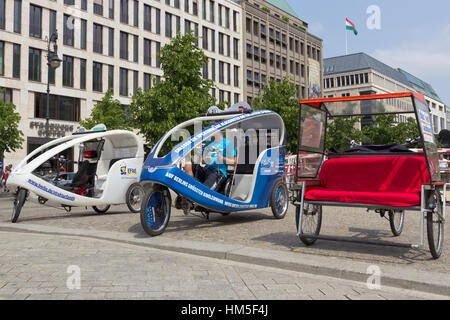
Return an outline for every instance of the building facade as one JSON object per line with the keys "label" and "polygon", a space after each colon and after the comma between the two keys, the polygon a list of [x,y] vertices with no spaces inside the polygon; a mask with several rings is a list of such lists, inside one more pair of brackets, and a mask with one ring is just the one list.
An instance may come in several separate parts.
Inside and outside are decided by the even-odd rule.
{"label": "building facade", "polygon": [[[427,83],[401,69],[395,69],[372,57],[364,53],[357,53],[349,55],[335,57],[324,59],[324,78],[323,89],[325,97],[339,97],[372,94],[379,94],[401,92],[415,92],[424,93],[426,102],[429,106],[431,114],[434,133],[437,134],[442,130],[447,128],[447,121],[446,108],[432,87]],[[406,120],[403,115],[400,120]]]}
{"label": "building facade", "polygon": [[241,2],[243,13],[243,42],[245,53],[243,64],[245,80],[244,97],[249,101],[260,95],[264,84],[271,80],[278,81],[289,76],[296,87],[297,98],[320,97],[323,75],[322,71],[323,67],[323,47],[322,40],[314,36],[308,32],[308,24],[300,19],[285,0],[249,0]]}
{"label": "building facade", "polygon": [[[0,0],[0,87],[4,89],[1,99],[15,104],[22,118],[20,128],[24,133],[26,141],[22,150],[5,155],[5,162],[15,164],[28,153],[49,140],[45,137],[46,93],[47,81],[50,81],[50,139],[70,134],[78,127],[78,121],[88,116],[92,108],[111,87],[114,95],[124,107],[131,102],[130,96],[140,87],[144,89],[151,87],[153,79],[159,81],[162,75],[159,52],[178,32],[183,34],[192,29],[201,37],[198,46],[204,49],[209,61],[203,68],[203,76],[213,80],[218,88],[211,92],[219,102],[236,102],[244,99],[242,51],[242,10],[240,4],[230,0],[93,0]],[[62,61],[59,69],[47,71],[47,40],[56,30],[58,35],[58,56]]]}

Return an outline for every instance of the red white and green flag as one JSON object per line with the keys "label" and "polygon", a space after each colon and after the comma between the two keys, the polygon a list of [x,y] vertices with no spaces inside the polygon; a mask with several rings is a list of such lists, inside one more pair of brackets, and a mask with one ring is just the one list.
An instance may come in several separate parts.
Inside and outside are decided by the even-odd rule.
{"label": "red white and green flag", "polygon": [[346,19],[346,29],[354,32],[355,36],[356,34],[357,36],[358,32],[355,25],[347,18]]}

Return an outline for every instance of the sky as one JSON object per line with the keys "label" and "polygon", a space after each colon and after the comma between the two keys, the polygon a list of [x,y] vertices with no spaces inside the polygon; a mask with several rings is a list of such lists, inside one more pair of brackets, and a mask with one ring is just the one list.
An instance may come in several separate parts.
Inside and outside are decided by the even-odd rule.
{"label": "sky", "polygon": [[[286,0],[301,19],[309,24],[309,32],[323,39],[324,58],[345,55],[345,32],[348,32],[348,54],[364,52],[394,68],[401,68],[429,83],[435,90],[445,104],[450,107],[450,0],[444,0],[351,0]],[[367,13],[368,8],[373,5],[377,6],[380,10],[380,29],[369,29],[367,23],[372,14]],[[357,37],[350,31],[345,31],[345,17],[355,24],[358,31]]]}

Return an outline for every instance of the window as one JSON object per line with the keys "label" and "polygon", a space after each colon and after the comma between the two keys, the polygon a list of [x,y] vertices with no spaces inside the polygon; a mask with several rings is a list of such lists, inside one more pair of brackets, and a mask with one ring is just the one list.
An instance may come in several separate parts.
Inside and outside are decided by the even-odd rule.
{"label": "window", "polygon": [[102,31],[102,26],[94,23],[93,26],[93,51],[102,54],[103,52]]}
{"label": "window", "polygon": [[13,89],[9,88],[0,87],[0,99],[4,101],[5,103],[9,103],[13,102],[12,97],[12,90]]}
{"label": "window", "polygon": [[115,0],[109,0],[109,17],[110,19],[114,19],[114,6]]}
{"label": "window", "polygon": [[203,79],[208,79],[208,63],[206,62],[207,63],[203,63],[202,69],[202,73]]}
{"label": "window", "polygon": [[113,28],[109,28],[109,33],[108,50],[108,55],[110,56],[114,56],[114,30]]}
{"label": "window", "polygon": [[137,90],[137,89],[139,85],[138,81],[139,73],[138,71],[133,71],[133,94],[136,94]]}
{"label": "window", "polygon": [[3,41],[0,41],[0,75],[3,76],[4,74],[4,65],[5,53],[4,55],[5,49],[4,51],[5,45]]}
{"label": "window", "polygon": [[225,84],[231,85],[231,65],[228,63],[226,63],[227,67],[227,83]]}
{"label": "window", "polygon": [[[80,119],[80,99],[71,97],[54,95],[50,95],[49,112],[49,119],[78,122]],[[47,95],[44,93],[35,93],[34,101],[35,105],[35,118],[46,118]]]}
{"label": "window", "polygon": [[86,89],[86,59],[80,59],[80,89]]}
{"label": "window", "polygon": [[108,65],[108,89],[111,89],[112,91],[113,94],[114,92],[114,66],[112,65]]}
{"label": "window", "polygon": [[255,46],[254,49],[254,60],[260,61],[259,60],[259,48]]}
{"label": "window", "polygon": [[156,25],[156,33],[159,34],[160,34],[160,9],[155,9],[155,13]]}
{"label": "window", "polygon": [[262,49],[261,50],[261,63],[266,64],[266,50]]}
{"label": "window", "polygon": [[192,13],[194,16],[198,16],[198,4],[196,0],[194,0],[192,5],[193,11]]}
{"label": "window", "polygon": [[74,5],[75,0],[64,0],[64,4],[70,5]]}
{"label": "window", "polygon": [[184,3],[185,4],[184,7],[185,12],[189,13],[189,0],[185,0]]}
{"label": "window", "polygon": [[124,32],[120,32],[120,58],[128,60],[128,34]]}
{"label": "window", "polygon": [[274,64],[274,55],[275,54],[271,53],[269,55],[270,66],[273,66]]}
{"label": "window", "polygon": [[103,1],[101,0],[94,0],[93,6],[93,10],[94,14],[101,15],[102,17],[103,13]]}
{"label": "window", "polygon": [[231,38],[228,34],[226,37],[227,41],[227,56],[230,57],[231,55]]}
{"label": "window", "polygon": [[211,30],[211,51],[214,52],[215,52],[215,31],[213,30]]}
{"label": "window", "polygon": [[237,11],[233,11],[233,31],[237,32],[238,30],[238,16],[237,18],[238,13]]}
{"label": "window", "polygon": [[219,32],[219,54],[224,54],[224,34]]}
{"label": "window", "polygon": [[[21,25],[22,5],[22,1],[20,0],[14,0],[14,22],[13,31],[17,33],[21,33]],[[1,1],[0,2],[0,20],[3,20],[3,23],[1,21],[0,24],[3,24],[3,30],[4,28],[4,0],[3,0]]]}
{"label": "window", "polygon": [[56,11],[52,10],[50,10],[49,13],[49,34],[51,35],[55,33],[56,33]]}
{"label": "window", "polygon": [[220,61],[219,62],[219,81],[220,83],[224,83],[224,62]]}
{"label": "window", "polygon": [[5,0],[0,0],[0,29],[5,29]]}
{"label": "window", "polygon": [[175,16],[176,18],[176,35],[178,35],[181,31],[181,20],[179,16]]}
{"label": "window", "polygon": [[165,36],[171,38],[172,38],[172,15],[168,13],[166,13],[165,16]]}
{"label": "window", "polygon": [[[32,5],[30,5],[30,12],[29,31],[29,35],[32,37],[41,38],[41,19],[42,9],[39,7]],[[4,16],[3,18],[3,28],[4,30]],[[0,22],[0,28],[2,23],[2,22]]]}
{"label": "window", "polygon": [[214,22],[214,1],[210,0],[210,10],[209,14],[210,12],[210,16],[209,18],[210,22]]}
{"label": "window", "polygon": [[260,26],[261,38],[264,39],[266,38],[266,29],[264,24],[261,24]]}
{"label": "window", "polygon": [[215,81],[216,79],[216,61],[215,59],[211,59],[211,80]]}
{"label": "window", "polygon": [[180,8],[180,0],[174,0],[174,7],[178,9]]}
{"label": "window", "polygon": [[252,77],[253,75],[251,70],[247,70],[247,85],[252,86],[253,86],[253,79]]}
{"label": "window", "polygon": [[87,34],[87,22],[85,19],[81,19],[81,41],[80,45],[81,49],[86,49],[87,43],[87,38],[86,40]]}
{"label": "window", "polygon": [[151,40],[145,39],[144,40],[144,64],[149,65],[151,65]]}
{"label": "window", "polygon": [[229,29],[230,27],[230,9],[225,7],[225,28]]}
{"label": "window", "polygon": [[144,5],[144,29],[150,31],[151,31],[151,7],[147,5]]}
{"label": "window", "polygon": [[259,36],[259,32],[258,34],[259,28],[259,23],[256,21],[254,21],[253,24],[253,31],[255,36]]}
{"label": "window", "polygon": [[203,49],[208,50],[208,28],[204,27],[202,29],[202,43]]}
{"label": "window", "polygon": [[81,0],[81,9],[83,10],[87,10],[87,0]]}
{"label": "window", "polygon": [[128,24],[128,0],[120,0],[120,22],[127,24]]}
{"label": "window", "polygon": [[252,23],[252,22],[251,18],[248,18],[247,16],[246,21],[246,31],[247,33],[251,33]]}
{"label": "window", "polygon": [[102,80],[102,64],[97,62],[93,62],[93,91],[101,92],[103,91]]}
{"label": "window", "polygon": [[238,59],[239,57],[239,39],[234,38],[233,41],[233,55],[234,59]]}
{"label": "window", "polygon": [[234,85],[235,87],[239,87],[239,66],[234,66]]}
{"label": "window", "polygon": [[138,62],[139,50],[139,45],[138,40],[139,42],[139,37],[136,35],[134,35],[133,38],[133,60],[134,62]]}
{"label": "window", "polygon": [[124,68],[120,68],[120,84],[119,82],[120,87],[119,94],[123,96],[128,96],[128,70]]}
{"label": "window", "polygon": [[161,46],[160,42],[156,42],[156,67],[160,68],[159,67],[161,66],[160,57],[160,50]]}
{"label": "window", "polygon": [[63,38],[63,43],[64,45],[73,46],[74,44],[74,18],[70,16],[64,14]]}
{"label": "window", "polygon": [[151,75],[147,73],[144,73],[143,87],[144,91],[147,90],[151,88]]}
{"label": "window", "polygon": [[29,47],[29,65],[28,69],[29,73],[29,80],[32,81],[41,81],[41,50]]}
{"label": "window", "polygon": [[[13,44],[13,78],[20,78],[20,64],[21,50],[21,46],[18,44]],[[3,62],[3,53],[0,53],[1,54],[0,58],[2,61],[0,62],[0,66]],[[0,68],[4,69],[1,66],[0,67]]]}
{"label": "window", "polygon": [[73,57],[64,55],[63,58],[63,86],[73,87]]}
{"label": "window", "polygon": [[138,27],[139,23],[139,2],[136,0],[134,0],[134,20],[133,18],[134,26],[137,27]]}
{"label": "window", "polygon": [[222,11],[223,6],[220,4],[218,4],[218,22],[219,26],[223,26]]}

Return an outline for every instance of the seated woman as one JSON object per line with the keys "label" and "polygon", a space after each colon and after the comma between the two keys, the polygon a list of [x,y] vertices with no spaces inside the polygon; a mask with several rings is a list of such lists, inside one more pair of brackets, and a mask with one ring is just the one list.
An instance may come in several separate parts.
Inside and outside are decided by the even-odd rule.
{"label": "seated woman", "polygon": [[189,175],[197,179],[206,186],[216,191],[220,187],[220,183],[227,178],[227,165],[236,165],[237,160],[235,147],[233,143],[223,137],[223,133],[219,131],[213,135],[212,139],[208,141],[203,151],[202,162],[206,164],[203,168],[200,164],[193,164],[190,162],[186,162],[184,169]]}

